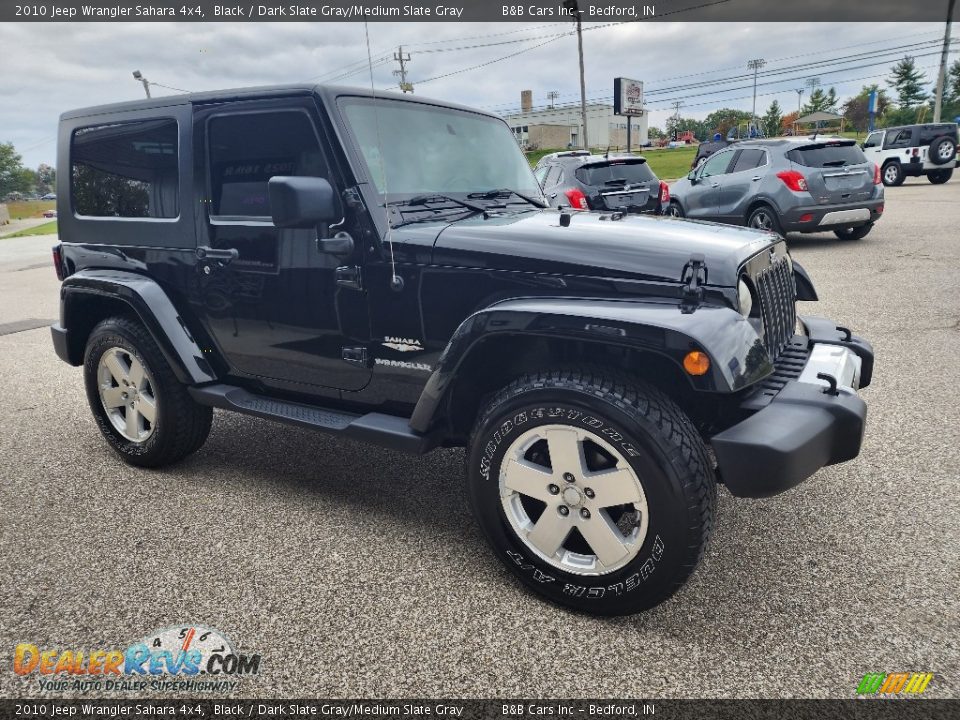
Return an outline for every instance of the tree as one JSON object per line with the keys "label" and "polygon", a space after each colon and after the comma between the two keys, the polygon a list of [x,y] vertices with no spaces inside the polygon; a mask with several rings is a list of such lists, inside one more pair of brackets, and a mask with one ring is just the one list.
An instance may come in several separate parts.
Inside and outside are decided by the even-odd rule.
{"label": "tree", "polygon": [[891,68],[891,79],[887,80],[887,85],[894,89],[897,95],[897,103],[901,110],[914,108],[922,104],[927,99],[927,92],[923,89],[926,79],[924,73],[916,68],[915,58],[906,55],[901,61]]}
{"label": "tree", "polygon": [[783,116],[782,109],[777,100],[774,99],[763,117],[761,121],[761,126],[765,135],[769,137],[779,135]]}
{"label": "tree", "polygon": [[26,192],[31,189],[30,178],[24,173],[25,169],[22,163],[22,157],[16,152],[13,143],[0,143],[0,199],[13,192]]}
{"label": "tree", "polygon": [[866,131],[869,125],[869,97],[872,92],[877,91],[876,117],[881,118],[887,110],[890,104],[890,100],[885,90],[879,88],[877,84],[863,86],[860,92],[846,101],[841,109],[843,114],[849,125],[858,131]]}
{"label": "tree", "polygon": [[945,96],[949,96],[951,102],[956,102],[960,101],[960,59],[956,59],[950,66],[946,80],[946,84],[944,92]]}
{"label": "tree", "polygon": [[817,86],[811,93],[807,103],[803,107],[801,114],[806,115],[817,112],[835,112],[838,100],[835,88],[831,87],[826,91]]}
{"label": "tree", "polygon": [[794,124],[799,117],[799,113],[797,111],[793,111],[783,116],[781,120],[780,134],[793,133]]}
{"label": "tree", "polygon": [[724,136],[731,127],[738,127],[740,123],[744,123],[748,122],[752,119],[750,112],[727,108],[723,108],[709,114],[703,122],[703,125],[707,136],[711,136],[715,133],[720,133]]}
{"label": "tree", "polygon": [[45,163],[41,163],[36,170],[36,193],[43,195],[54,191],[56,184],[56,172],[54,168]]}

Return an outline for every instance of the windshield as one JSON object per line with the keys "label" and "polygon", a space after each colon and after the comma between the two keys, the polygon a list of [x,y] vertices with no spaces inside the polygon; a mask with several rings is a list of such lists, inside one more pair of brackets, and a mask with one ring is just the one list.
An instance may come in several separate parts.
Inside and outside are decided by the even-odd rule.
{"label": "windshield", "polygon": [[499,189],[508,189],[536,198],[542,198],[542,192],[512,133],[504,121],[465,111],[395,100],[351,98],[343,101],[342,108],[377,191],[391,197],[437,193],[473,193]]}

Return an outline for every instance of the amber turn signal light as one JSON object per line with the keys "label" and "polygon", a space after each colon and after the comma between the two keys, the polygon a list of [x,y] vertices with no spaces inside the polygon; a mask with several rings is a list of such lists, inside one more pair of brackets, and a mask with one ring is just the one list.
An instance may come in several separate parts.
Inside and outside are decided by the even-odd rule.
{"label": "amber turn signal light", "polygon": [[710,365],[710,361],[706,353],[699,351],[691,351],[686,354],[683,361],[684,368],[688,374],[695,376],[702,376],[708,372]]}

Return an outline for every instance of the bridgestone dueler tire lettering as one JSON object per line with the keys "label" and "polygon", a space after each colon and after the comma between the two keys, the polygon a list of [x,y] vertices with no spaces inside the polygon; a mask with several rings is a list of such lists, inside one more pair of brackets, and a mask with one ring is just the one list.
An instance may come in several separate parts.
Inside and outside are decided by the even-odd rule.
{"label": "bridgestone dueler tire lettering", "polygon": [[[135,320],[125,317],[112,317],[102,321],[92,330],[86,345],[84,364],[84,377],[89,405],[99,428],[111,447],[129,464],[146,467],[160,467],[175,463],[200,448],[208,436],[212,421],[212,409],[196,403],[178,380],[150,334]],[[133,354],[143,364],[153,381],[157,407],[157,419],[153,433],[144,442],[133,442],[119,434],[107,417],[98,390],[97,368],[102,353],[112,347],[121,347]]]}
{"label": "bridgestone dueler tire lettering", "polygon": [[[483,410],[471,436],[467,456],[467,491],[474,514],[498,558],[527,586],[549,600],[574,609],[600,615],[634,614],[663,602],[683,586],[700,562],[713,528],[716,502],[715,476],[704,443],[687,416],[667,395],[650,386],[609,371],[556,370],[527,374],[497,393]],[[503,457],[513,438],[537,426],[558,424],[584,427],[601,435],[622,454],[640,479],[649,507],[649,526],[641,549],[629,564],[608,574],[584,575],[562,571],[534,554],[509,523],[500,500],[499,477]]]}

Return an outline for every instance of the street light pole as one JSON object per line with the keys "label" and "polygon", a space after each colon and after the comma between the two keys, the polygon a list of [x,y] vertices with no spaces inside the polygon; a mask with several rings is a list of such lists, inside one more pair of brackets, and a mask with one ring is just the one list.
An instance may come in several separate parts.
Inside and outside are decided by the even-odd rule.
{"label": "street light pole", "polygon": [[940,66],[937,79],[933,120],[934,123],[939,123],[941,119],[942,103],[943,93],[945,86],[952,22],[952,16],[955,8],[956,0],[949,0],[946,22]]}
{"label": "street light pole", "polygon": [[587,115],[585,89],[585,76],[584,59],[582,37],[582,24],[580,10],[579,11],[577,0],[565,0],[563,6],[575,21],[577,30],[579,62],[579,73],[581,97],[581,110],[583,130],[582,139],[583,149],[589,150],[589,145],[587,127]]}
{"label": "street light pole", "polygon": [[756,98],[757,78],[759,69],[763,67],[766,63],[764,59],[761,58],[748,61],[747,68],[753,70],[753,104],[751,117],[754,126],[756,126],[757,117],[756,114]]}
{"label": "street light pole", "polygon": [[138,69],[132,72],[134,78],[142,83],[148,100],[151,96],[149,86],[149,82],[142,74]]}

